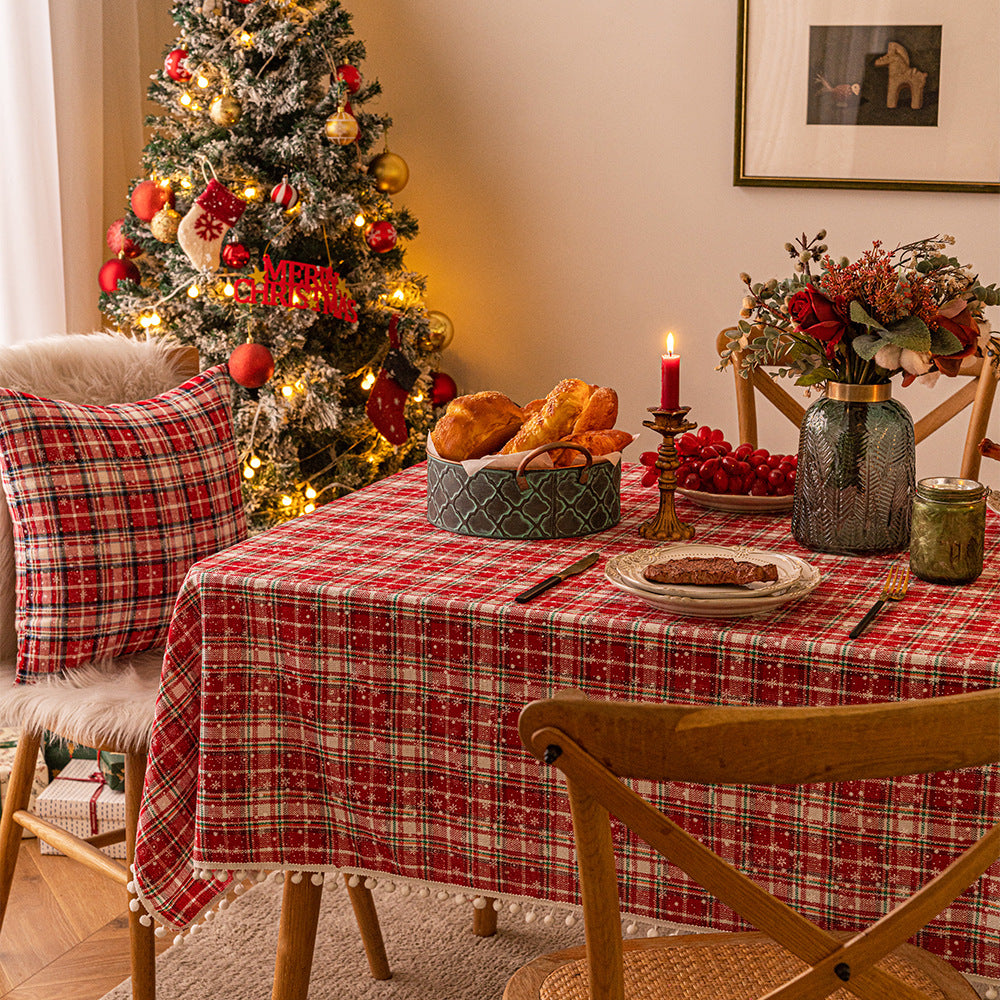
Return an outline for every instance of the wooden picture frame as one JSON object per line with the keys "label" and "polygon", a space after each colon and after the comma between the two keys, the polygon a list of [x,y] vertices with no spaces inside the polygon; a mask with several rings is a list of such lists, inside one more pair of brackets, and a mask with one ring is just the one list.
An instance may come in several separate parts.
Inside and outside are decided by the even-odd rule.
{"label": "wooden picture frame", "polygon": [[737,55],[734,185],[756,186],[853,188],[1000,193],[1000,30],[1000,0],[969,0],[950,5],[928,0],[739,0]]}

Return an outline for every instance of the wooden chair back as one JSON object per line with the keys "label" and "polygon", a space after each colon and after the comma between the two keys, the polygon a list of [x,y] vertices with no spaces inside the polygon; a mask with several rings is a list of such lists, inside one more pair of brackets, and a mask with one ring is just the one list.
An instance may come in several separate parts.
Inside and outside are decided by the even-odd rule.
{"label": "wooden chair back", "polygon": [[[919,443],[971,405],[968,428],[964,444],[959,474],[962,478],[977,479],[980,471],[981,455],[977,446],[985,436],[998,381],[996,370],[984,358],[964,358],[958,377],[963,382],[951,395],[914,424],[915,442]],[[805,409],[774,377],[771,369],[752,369],[743,377],[742,352],[734,350],[732,355],[737,411],[739,441],[758,446],[756,393],[760,393],[797,427],[801,424]],[[741,335],[737,327],[721,330],[717,339],[717,349],[720,355]],[[779,357],[773,371],[785,366]]]}
{"label": "wooden chair back", "polygon": [[1000,822],[919,891],[864,931],[843,938],[821,929],[718,857],[620,779],[627,778],[719,784],[800,784],[897,776],[978,766],[1000,761],[1000,689],[919,701],[819,708],[713,707],[588,700],[578,693],[531,703],[521,712],[520,737],[530,753],[561,770],[566,780],[573,822],[585,926],[591,1000],[623,1000],[621,913],[609,812],[720,900],[808,965],[807,971],[767,994],[768,1000],[819,1000],[846,986],[863,1000],[927,1000],[924,994],[875,964],[932,919],[1000,857]]}

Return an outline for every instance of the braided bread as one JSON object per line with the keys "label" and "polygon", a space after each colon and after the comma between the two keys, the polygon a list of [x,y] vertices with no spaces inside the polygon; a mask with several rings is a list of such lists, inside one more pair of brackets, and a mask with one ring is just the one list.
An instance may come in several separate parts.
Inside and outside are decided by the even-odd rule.
{"label": "braided bread", "polygon": [[590,384],[577,379],[564,379],[548,394],[543,405],[525,422],[521,428],[502,448],[501,455],[531,450],[541,445],[560,440],[571,432],[591,393]]}
{"label": "braided bread", "polygon": [[[572,434],[561,440],[586,448],[594,457],[619,451],[632,442],[633,435],[624,430],[609,429],[605,430],[586,431]],[[570,449],[560,449],[550,452],[554,467],[564,467],[583,464],[586,460],[580,452]]]}

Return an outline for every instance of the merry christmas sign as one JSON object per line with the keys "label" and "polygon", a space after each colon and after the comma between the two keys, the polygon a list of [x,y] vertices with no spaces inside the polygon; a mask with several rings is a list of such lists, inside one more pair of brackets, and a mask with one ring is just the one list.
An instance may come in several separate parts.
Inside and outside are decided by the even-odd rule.
{"label": "merry christmas sign", "polygon": [[351,323],[357,322],[356,301],[338,288],[340,276],[333,268],[282,259],[275,267],[267,254],[263,258],[264,269],[253,272],[251,276],[234,279],[234,301],[239,304],[278,306],[291,309],[309,309]]}

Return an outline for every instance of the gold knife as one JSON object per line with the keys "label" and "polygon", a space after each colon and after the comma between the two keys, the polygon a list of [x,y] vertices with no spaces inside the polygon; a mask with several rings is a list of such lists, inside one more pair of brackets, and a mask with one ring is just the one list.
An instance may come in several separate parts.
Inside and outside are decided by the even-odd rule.
{"label": "gold knife", "polygon": [[593,552],[578,560],[565,569],[545,579],[528,589],[516,595],[514,600],[519,603],[525,603],[549,588],[563,581],[568,577],[582,572],[594,565],[599,557],[599,552]]}

